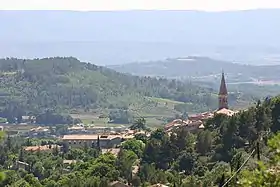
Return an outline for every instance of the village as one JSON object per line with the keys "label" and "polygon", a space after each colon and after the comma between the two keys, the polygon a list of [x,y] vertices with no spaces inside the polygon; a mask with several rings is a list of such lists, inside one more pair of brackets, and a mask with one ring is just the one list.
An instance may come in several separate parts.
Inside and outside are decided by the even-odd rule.
{"label": "village", "polygon": [[[42,153],[47,152],[56,153],[71,149],[86,149],[91,148],[100,150],[100,154],[109,153],[117,157],[122,149],[121,147],[123,143],[129,140],[135,139],[136,136],[140,136],[149,137],[151,134],[151,130],[141,129],[142,128],[137,129],[122,125],[109,127],[107,126],[89,126],[82,123],[75,124],[69,125],[59,134],[55,133],[53,128],[49,126],[36,126],[20,133],[12,130],[11,125],[3,124],[0,127],[0,131],[4,131],[7,132],[8,136],[19,136],[28,140],[33,138],[42,140],[40,144],[23,146],[22,149],[24,152],[35,153]],[[178,129],[184,129],[189,132],[196,133],[204,130],[205,121],[213,117],[218,114],[229,116],[235,115],[239,111],[233,111],[229,109],[228,102],[228,94],[224,74],[223,72],[222,74],[218,100],[219,106],[217,110],[210,112],[205,112],[188,116],[187,119],[175,119],[163,126],[163,130],[168,134],[170,134]],[[84,160],[72,159],[68,159],[64,158],[62,161],[64,174],[71,173],[72,169],[72,166],[83,161]],[[27,171],[31,167],[29,163],[17,160],[9,166],[9,169],[16,170],[23,169]],[[139,160],[132,166],[132,176],[136,176],[140,169]],[[129,185],[119,181],[110,182],[110,186],[118,186],[127,187]],[[16,125],[24,127],[27,124],[20,124]],[[156,186],[166,186],[162,184],[155,185]]]}
{"label": "village", "polygon": [[[105,149],[101,152],[107,152],[111,149],[114,154],[117,154],[117,148],[123,141],[134,138],[135,135],[140,134],[145,134],[149,136],[149,133],[142,130],[132,130],[125,126],[104,127],[100,126],[86,126],[83,124],[73,124],[75,125],[68,126],[63,135],[59,136],[53,134],[52,128],[45,126],[38,126],[18,135],[29,138],[44,138],[55,138],[65,143],[71,147],[81,147],[86,145],[90,147],[95,147],[98,141],[100,148]],[[204,129],[204,124],[205,120],[211,118],[216,114],[223,114],[229,116],[234,115],[238,111],[233,111],[229,109],[227,99],[228,95],[224,73],[222,73],[221,81],[218,100],[219,106],[217,110],[210,112],[206,112],[194,115],[190,115],[187,119],[176,119],[168,123],[164,127],[165,132],[170,132],[178,128],[184,128],[189,131],[194,132],[199,131]],[[33,151],[51,149],[55,146],[42,146],[38,145],[38,147],[27,147],[24,149]],[[11,127],[4,124],[0,126],[0,130],[12,131]],[[4,128],[9,127],[6,129]]]}

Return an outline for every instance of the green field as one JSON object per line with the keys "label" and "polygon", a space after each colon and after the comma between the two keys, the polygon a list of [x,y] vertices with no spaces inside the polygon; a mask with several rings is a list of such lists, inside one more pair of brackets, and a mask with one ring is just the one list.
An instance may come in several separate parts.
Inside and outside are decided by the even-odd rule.
{"label": "green field", "polygon": [[[143,117],[145,118],[148,126],[151,127],[159,127],[166,123],[166,119],[174,117],[174,116],[179,113],[174,110],[174,106],[177,104],[182,104],[182,102],[172,101],[172,100],[153,97],[148,97],[144,98],[144,103],[139,102],[131,103],[129,107],[129,111],[133,116],[134,118]],[[72,117],[81,119],[84,124],[92,124],[95,126],[104,126],[111,127],[123,125],[126,126],[130,126],[130,124],[120,124],[108,123],[109,119],[107,118],[100,118],[98,117],[102,114],[108,115],[108,110],[95,110],[97,111],[92,111],[89,113],[85,113],[71,114]]]}

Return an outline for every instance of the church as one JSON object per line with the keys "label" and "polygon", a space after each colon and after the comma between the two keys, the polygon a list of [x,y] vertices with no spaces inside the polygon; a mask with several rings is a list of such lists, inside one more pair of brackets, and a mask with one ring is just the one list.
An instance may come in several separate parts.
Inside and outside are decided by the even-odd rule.
{"label": "church", "polygon": [[218,110],[214,112],[218,114],[224,114],[230,116],[235,115],[233,114],[237,113],[229,109],[228,104],[228,95],[225,79],[224,73],[223,71],[222,75],[220,87],[218,98],[219,103],[218,108]]}
{"label": "church", "polygon": [[203,121],[207,119],[211,118],[216,114],[223,114],[229,116],[231,116],[238,112],[237,111],[233,111],[229,109],[228,102],[228,93],[225,78],[224,72],[222,72],[222,74],[219,92],[218,97],[218,109],[212,112],[206,112],[194,115],[189,116],[187,120],[176,119],[169,123],[165,125],[165,129],[166,131],[170,131],[176,128],[184,127],[191,131],[194,131],[198,129],[202,129],[204,128]]}

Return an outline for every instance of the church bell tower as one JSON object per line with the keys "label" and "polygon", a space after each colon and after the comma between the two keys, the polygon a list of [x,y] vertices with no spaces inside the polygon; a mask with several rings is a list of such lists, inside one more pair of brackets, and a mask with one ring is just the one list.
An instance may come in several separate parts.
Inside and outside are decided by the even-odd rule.
{"label": "church bell tower", "polygon": [[225,81],[224,72],[222,72],[221,85],[220,83],[219,97],[218,95],[219,101],[219,110],[224,109],[222,108],[228,109],[228,94],[226,85]]}

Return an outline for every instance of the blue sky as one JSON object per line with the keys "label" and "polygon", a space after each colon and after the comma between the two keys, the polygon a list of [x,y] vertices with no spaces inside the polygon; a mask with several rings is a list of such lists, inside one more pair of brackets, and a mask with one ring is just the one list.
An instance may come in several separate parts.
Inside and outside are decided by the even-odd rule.
{"label": "blue sky", "polygon": [[0,9],[5,10],[77,10],[81,11],[100,10],[123,10],[140,9],[149,10],[153,9],[168,10],[195,10],[216,11],[237,10],[241,10],[263,8],[280,8],[280,0],[0,0]]}

